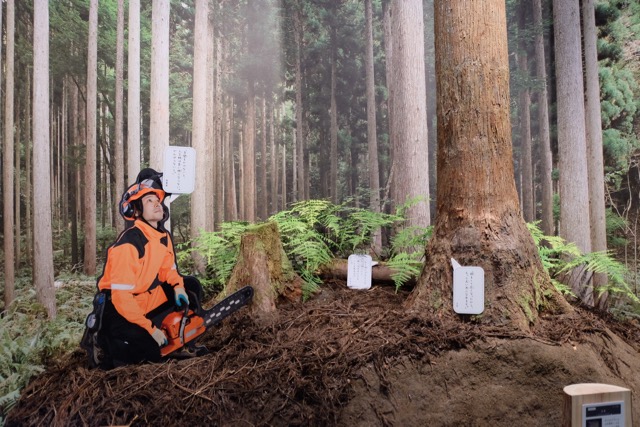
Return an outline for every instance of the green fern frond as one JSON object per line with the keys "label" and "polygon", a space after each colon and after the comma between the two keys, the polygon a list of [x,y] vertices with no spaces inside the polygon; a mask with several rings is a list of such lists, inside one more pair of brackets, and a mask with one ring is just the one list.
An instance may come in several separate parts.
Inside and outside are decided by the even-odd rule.
{"label": "green fern frond", "polygon": [[391,276],[394,282],[395,287],[397,291],[412,278],[418,276],[423,263],[415,259],[415,257],[405,253],[399,253],[390,258],[387,262],[388,267],[392,269],[395,272]]}

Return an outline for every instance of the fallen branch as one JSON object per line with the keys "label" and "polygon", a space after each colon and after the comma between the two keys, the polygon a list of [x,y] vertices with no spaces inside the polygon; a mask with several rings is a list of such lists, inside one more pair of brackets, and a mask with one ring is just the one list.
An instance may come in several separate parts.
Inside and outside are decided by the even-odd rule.
{"label": "fallen branch", "polygon": [[[318,271],[318,275],[321,279],[326,280],[330,279],[347,280],[348,272],[348,261],[345,259],[333,259],[331,263],[323,265]],[[372,267],[372,283],[382,285],[395,285],[392,276],[397,272],[383,262],[379,262],[378,264]],[[403,286],[411,287],[415,286],[417,278],[412,276]]]}

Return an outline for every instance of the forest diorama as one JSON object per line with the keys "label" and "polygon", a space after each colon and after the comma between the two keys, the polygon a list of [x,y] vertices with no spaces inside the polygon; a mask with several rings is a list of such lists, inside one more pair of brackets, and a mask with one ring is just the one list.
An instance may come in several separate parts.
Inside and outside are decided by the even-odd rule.
{"label": "forest diorama", "polygon": [[[554,29],[553,6],[572,2],[506,0],[509,73],[492,63],[496,46],[440,35],[447,54],[434,50],[434,15],[493,16],[493,10],[461,11],[459,1],[446,12],[439,1],[377,0],[328,2],[302,0],[209,2],[211,20],[220,26],[210,33],[212,96],[220,114],[196,118],[205,96],[197,82],[197,1],[170,2],[170,117],[165,123],[172,145],[193,146],[213,135],[216,157],[200,156],[215,183],[171,202],[171,223],[181,274],[196,274],[205,288],[204,306],[211,306],[236,285],[265,283],[273,309],[250,304],[198,340],[211,351],[200,357],[120,367],[111,370],[91,369],[79,344],[92,303],[101,262],[122,226],[113,202],[120,196],[117,176],[136,176],[122,167],[130,155],[116,150],[124,128],[117,121],[118,87],[116,24],[123,0],[74,0],[50,3],[51,47],[52,116],[53,265],[55,269],[55,317],[42,301],[34,274],[31,180],[41,171],[30,171],[31,124],[28,77],[15,85],[15,160],[17,201],[15,230],[13,299],[0,316],[0,424],[13,425],[470,425],[561,425],[563,386],[578,383],[609,383],[632,390],[634,420],[640,423],[640,280],[638,276],[639,152],[640,1],[602,0],[594,3],[602,131],[606,250],[583,250],[567,213],[567,195],[576,189],[562,182],[561,171],[587,169],[576,154],[563,152],[562,141],[572,130],[563,116],[564,89],[551,69],[538,76],[535,40],[544,41],[548,68],[562,67],[552,46],[566,42]],[[424,27],[403,23],[423,45],[426,111],[415,116],[429,126],[422,134],[410,133],[422,126],[410,121],[413,93],[406,94],[406,105],[394,104],[401,89],[391,63],[391,51],[401,37],[393,28],[422,10]],[[90,159],[81,133],[91,126],[80,118],[88,88],[87,29],[91,27],[90,4],[99,5],[96,145],[93,169],[95,203],[92,211],[80,177]],[[127,124],[139,123],[141,164],[153,166],[156,140],[151,84],[152,2],[141,5],[140,116]],[[456,314],[451,308],[451,256],[463,264],[485,267],[487,291],[484,314]],[[33,20],[37,2],[8,2],[5,10],[7,57],[10,3],[15,9],[16,72],[31,76]],[[482,100],[455,90],[453,71],[460,51],[483,58],[458,64],[467,84],[499,99],[486,108],[493,122],[479,125],[455,122],[453,110],[470,123]],[[352,254],[369,254],[375,261],[371,290],[348,289],[346,259]],[[431,188],[416,196],[411,187],[411,153],[398,140],[429,139],[420,150]],[[485,136],[444,151],[460,128]],[[542,155],[545,131],[553,167],[547,171]],[[549,108],[546,125],[539,96],[543,87]],[[500,161],[510,164],[483,175],[482,167]],[[592,284],[593,295],[576,292],[576,283]],[[550,203],[543,203],[547,177],[554,195]],[[484,78],[495,83],[495,93],[479,83]],[[500,24],[487,24],[487,41]],[[94,244],[93,260],[82,248]],[[5,243],[3,277],[8,275]],[[541,22],[531,17],[540,5]],[[88,227],[87,215],[99,220]]]}

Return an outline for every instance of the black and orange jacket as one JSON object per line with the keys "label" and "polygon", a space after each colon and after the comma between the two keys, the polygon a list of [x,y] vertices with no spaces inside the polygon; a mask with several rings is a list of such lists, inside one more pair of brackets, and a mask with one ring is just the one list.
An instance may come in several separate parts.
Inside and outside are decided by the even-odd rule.
{"label": "black and orange jacket", "polygon": [[98,281],[98,290],[110,290],[112,302],[118,313],[130,322],[139,325],[152,334],[153,328],[151,321],[144,316],[168,300],[160,284],[165,282],[175,287],[179,286],[184,287],[183,279],[177,270],[174,249],[170,234],[164,231],[160,231],[141,220],[136,220],[133,226],[124,231],[107,251],[107,258],[103,274]]}

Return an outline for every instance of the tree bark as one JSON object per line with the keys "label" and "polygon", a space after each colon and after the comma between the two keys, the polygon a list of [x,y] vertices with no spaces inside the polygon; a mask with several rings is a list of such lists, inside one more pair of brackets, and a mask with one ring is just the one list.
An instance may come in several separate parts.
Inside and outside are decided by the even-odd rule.
{"label": "tree bark", "polygon": [[[371,0],[365,0],[365,19],[366,23],[365,27],[366,47],[365,57],[366,77],[367,121],[367,137],[368,141],[370,208],[373,212],[379,213],[381,211],[380,204],[380,182],[379,173],[376,110],[374,71],[373,34],[372,25],[373,27],[372,7]],[[380,254],[382,249],[382,244],[381,229],[373,231],[372,238],[372,249],[376,254]]]}
{"label": "tree bark", "polygon": [[536,77],[540,83],[540,88],[537,95],[538,127],[539,131],[538,140],[538,144],[540,156],[540,175],[542,199],[541,202],[542,211],[541,218],[541,226],[544,233],[550,236],[555,235],[555,229],[553,219],[553,206],[552,157],[549,126],[548,99],[547,84],[546,61],[544,46],[544,30],[542,16],[542,9],[541,0],[533,0],[533,14],[535,30],[535,49]]}
{"label": "tree bark", "polygon": [[242,236],[239,251],[238,259],[225,290],[229,293],[250,284],[254,289],[254,294],[251,310],[252,317],[263,323],[268,324],[277,318],[277,304],[281,298],[293,302],[301,301],[303,280],[297,275],[283,250],[277,225],[272,221],[252,227]]}
{"label": "tree bark", "polygon": [[527,26],[528,2],[521,2],[519,6],[519,26],[520,34],[519,39],[518,62],[518,68],[525,83],[519,92],[520,116],[521,161],[522,183],[522,203],[523,215],[526,222],[533,222],[535,219],[535,208],[534,201],[532,155],[531,129],[530,108],[531,97],[528,85],[528,78],[529,74],[528,65],[528,51],[527,53],[528,42],[525,38],[525,31]]}
{"label": "tree bark", "polygon": [[260,150],[260,165],[259,169],[260,173],[260,202],[258,208],[259,213],[258,218],[263,221],[267,219],[268,215],[268,197],[267,186],[268,186],[267,175],[267,117],[266,94],[263,94],[261,102],[261,127]]}
{"label": "tree bark", "polygon": [[407,209],[407,224],[424,228],[430,224],[429,199],[428,146],[424,52],[424,29],[422,0],[392,1],[391,22],[393,59],[392,63],[393,97],[393,130],[395,175],[394,184],[394,201],[396,206],[404,204],[408,201],[419,197],[423,199]]}
{"label": "tree bark", "polygon": [[[585,82],[586,96],[585,107],[589,193],[591,244],[592,251],[607,251],[605,195],[603,149],[601,116],[600,93],[597,53],[597,31],[595,21],[595,8],[593,0],[582,0],[582,11],[585,75]],[[607,284],[607,274],[598,273],[593,276],[593,286],[596,291]],[[604,310],[607,306],[607,293],[597,294],[594,297],[598,306]]]}
{"label": "tree bark", "polygon": [[86,126],[86,145],[84,178],[85,220],[84,273],[91,276],[96,275],[96,232],[97,228],[96,219],[97,208],[96,199],[96,171],[97,107],[97,42],[98,20],[98,0],[90,0],[87,73]]}
{"label": "tree bark", "polygon": [[54,283],[53,252],[51,216],[51,180],[49,165],[50,150],[49,127],[49,9],[47,0],[34,0],[33,74],[34,78],[33,89],[33,115],[34,167],[33,174],[34,182],[38,183],[34,190],[34,233],[37,237],[34,241],[34,260],[33,273],[37,299],[45,308],[50,319],[54,319],[56,315],[56,305]]}
{"label": "tree bark", "polygon": [[244,138],[242,146],[242,159],[243,165],[242,169],[243,183],[243,215],[242,219],[249,222],[255,222],[256,218],[256,191],[255,148],[255,122],[256,106],[254,88],[254,82],[251,80],[247,82],[248,89],[247,92],[246,114]]}
{"label": "tree bark", "polygon": [[[194,50],[193,63],[193,100],[192,123],[192,146],[196,152],[196,175],[195,188],[191,198],[191,239],[199,237],[201,231],[214,231],[207,228],[207,216],[215,213],[206,210],[207,200],[213,197],[207,176],[207,171],[213,167],[210,152],[212,148],[211,141],[207,141],[207,97],[208,91],[207,66],[208,24],[209,4],[208,0],[196,0],[195,8]],[[198,253],[194,252],[194,259],[196,271],[202,275],[206,266],[204,260]]]}
{"label": "tree bark", "polygon": [[[587,166],[587,149],[585,123],[584,90],[581,49],[580,17],[578,0],[554,0],[553,4],[556,71],[558,130],[560,213],[560,228],[559,233],[566,241],[575,243],[582,253],[591,253],[588,175]],[[593,305],[593,288],[582,268],[578,266],[568,277],[569,283],[574,293],[586,304]]]}
{"label": "tree bark", "polygon": [[128,156],[127,161],[127,183],[132,183],[140,171],[141,160],[140,149],[140,0],[129,0],[128,53],[127,76],[128,89],[127,96],[128,107],[127,108],[127,152]]}
{"label": "tree bark", "polygon": [[484,268],[484,312],[473,319],[488,324],[507,325],[526,331],[538,318],[539,310],[553,302],[557,308],[566,310],[570,308],[555,290],[542,266],[534,243],[521,214],[513,173],[509,100],[509,73],[505,3],[500,0],[469,2],[458,0],[435,0],[436,64],[438,137],[437,180],[437,212],[434,233],[427,246],[425,265],[415,288],[407,302],[408,308],[436,313],[442,317],[458,319],[471,316],[454,314],[451,290],[453,278],[451,259],[456,259],[462,266],[478,266]]}
{"label": "tree bark", "polygon": [[149,167],[162,171],[164,150],[169,144],[169,125],[170,121],[169,96],[169,62],[170,0],[153,0],[152,7],[152,34],[151,67],[150,124],[150,152]]}
{"label": "tree bark", "polygon": [[[125,190],[124,175],[124,131],[123,127],[124,121],[124,92],[123,85],[124,63],[124,0],[118,0],[117,11],[117,29],[116,52],[116,63],[115,102],[115,127],[114,168],[114,179],[113,206],[118,207],[121,197]],[[124,229],[124,220],[121,216],[117,214],[118,210],[117,208],[113,220],[116,226],[116,233],[119,235]]]}
{"label": "tree bark", "polygon": [[[15,5],[14,0],[7,0],[6,29],[6,71],[4,133],[3,168],[3,205],[4,245],[4,306],[6,310],[15,298],[15,279],[14,214],[14,113],[14,52],[15,20]],[[0,10],[0,24],[2,21],[2,14]]]}
{"label": "tree bark", "polygon": [[294,177],[293,201],[297,201],[304,200],[304,190],[305,184],[304,180],[305,174],[304,149],[303,120],[303,108],[302,93],[303,89],[302,82],[302,67],[303,33],[301,13],[297,7],[294,13],[294,25],[296,49],[296,60],[295,83],[296,101],[295,105],[296,127],[296,137],[294,141],[295,146]]}
{"label": "tree bark", "polygon": [[329,192],[333,205],[338,203],[337,183],[338,169],[338,115],[336,97],[337,75],[337,31],[335,27],[331,27],[331,89],[330,102],[330,151]]}

